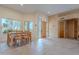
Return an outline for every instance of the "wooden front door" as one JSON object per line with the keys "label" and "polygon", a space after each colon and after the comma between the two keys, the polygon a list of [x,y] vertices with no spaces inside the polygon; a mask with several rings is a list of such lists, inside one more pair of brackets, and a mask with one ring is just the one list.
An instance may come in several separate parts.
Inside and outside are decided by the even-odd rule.
{"label": "wooden front door", "polygon": [[42,21],[42,25],[41,32],[41,36],[42,38],[46,38],[46,22],[44,21]]}
{"label": "wooden front door", "polygon": [[59,36],[60,38],[64,38],[64,22],[63,21],[59,23]]}

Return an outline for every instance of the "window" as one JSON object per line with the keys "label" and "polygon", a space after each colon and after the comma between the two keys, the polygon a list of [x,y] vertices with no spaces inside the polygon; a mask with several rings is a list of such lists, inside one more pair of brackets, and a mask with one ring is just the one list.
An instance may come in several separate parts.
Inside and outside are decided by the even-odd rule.
{"label": "window", "polygon": [[2,20],[0,18],[0,34],[2,31]]}
{"label": "window", "polygon": [[28,22],[25,22],[24,25],[24,30],[27,31],[28,31]]}
{"label": "window", "polygon": [[21,22],[19,21],[14,21],[10,19],[4,18],[2,18],[0,22],[0,23],[2,26],[2,31],[3,33],[7,33],[9,31],[16,30],[20,30],[21,28]]}
{"label": "window", "polygon": [[24,23],[24,24],[25,31],[29,31],[27,30],[32,31],[33,29],[33,22],[32,21],[28,21]]}
{"label": "window", "polygon": [[13,21],[12,28],[14,30],[21,30],[21,22],[19,21]]}
{"label": "window", "polygon": [[1,22],[2,26],[2,32],[4,33],[8,32],[9,28],[9,24],[10,26],[9,21],[9,20],[5,18],[0,19],[2,20],[2,24]]}
{"label": "window", "polygon": [[33,22],[31,20],[29,23],[29,30],[32,31],[33,29]]}

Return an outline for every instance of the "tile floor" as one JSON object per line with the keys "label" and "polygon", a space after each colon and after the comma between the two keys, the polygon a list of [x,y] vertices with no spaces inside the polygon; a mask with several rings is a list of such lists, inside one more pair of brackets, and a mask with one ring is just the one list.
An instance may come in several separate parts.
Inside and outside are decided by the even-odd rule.
{"label": "tile floor", "polygon": [[8,47],[6,43],[5,42],[1,43],[0,44],[0,55],[79,55],[79,41],[76,40],[66,39],[53,38],[51,39],[40,39],[36,41],[33,41],[29,44],[25,45],[21,47],[13,48]]}

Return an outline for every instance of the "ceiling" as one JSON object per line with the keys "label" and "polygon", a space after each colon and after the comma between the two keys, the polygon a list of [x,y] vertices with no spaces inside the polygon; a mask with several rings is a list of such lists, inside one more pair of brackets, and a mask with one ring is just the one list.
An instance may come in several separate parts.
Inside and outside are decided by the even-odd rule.
{"label": "ceiling", "polygon": [[4,5],[0,5],[1,6],[7,7],[15,10],[20,12],[28,14],[26,13],[33,13],[38,12],[39,13],[43,13],[47,15],[51,15],[63,12],[69,11],[74,9],[78,9],[79,8],[79,4],[24,4],[23,6],[19,4],[2,4]]}

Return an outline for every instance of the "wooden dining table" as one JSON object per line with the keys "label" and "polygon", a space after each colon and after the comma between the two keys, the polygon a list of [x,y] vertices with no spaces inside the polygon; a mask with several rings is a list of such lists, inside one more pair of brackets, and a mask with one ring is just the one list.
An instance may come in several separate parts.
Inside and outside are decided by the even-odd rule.
{"label": "wooden dining table", "polygon": [[17,41],[20,41],[20,43],[29,42],[27,43],[31,42],[31,38],[32,38],[31,32],[27,31],[28,32],[8,32],[7,37],[7,42],[8,46],[15,46],[17,43],[18,45]]}

